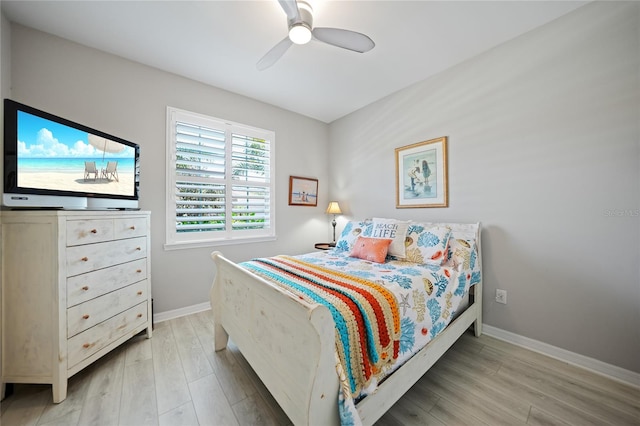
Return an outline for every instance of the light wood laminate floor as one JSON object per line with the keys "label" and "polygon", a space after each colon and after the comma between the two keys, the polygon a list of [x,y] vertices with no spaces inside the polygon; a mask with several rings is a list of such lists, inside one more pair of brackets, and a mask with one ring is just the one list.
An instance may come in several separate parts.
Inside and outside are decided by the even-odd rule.
{"label": "light wood laminate floor", "polygon": [[[152,340],[139,335],[69,380],[68,398],[60,404],[53,404],[50,385],[15,385],[14,394],[2,401],[0,423],[4,426],[21,425],[286,425],[290,422],[233,344],[225,351],[213,352],[211,313],[207,311],[156,324]],[[467,333],[444,356],[377,424],[383,425],[640,425],[640,390],[486,336],[477,338]]]}

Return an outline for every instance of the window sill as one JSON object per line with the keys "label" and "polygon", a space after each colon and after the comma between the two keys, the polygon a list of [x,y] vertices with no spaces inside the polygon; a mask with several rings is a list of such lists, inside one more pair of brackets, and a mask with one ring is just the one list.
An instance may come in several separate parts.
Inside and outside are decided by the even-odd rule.
{"label": "window sill", "polygon": [[264,242],[277,240],[277,236],[266,236],[262,237],[238,238],[231,239],[219,240],[194,241],[186,242],[173,242],[164,244],[164,250],[168,251],[208,247],[212,247],[243,244]]}

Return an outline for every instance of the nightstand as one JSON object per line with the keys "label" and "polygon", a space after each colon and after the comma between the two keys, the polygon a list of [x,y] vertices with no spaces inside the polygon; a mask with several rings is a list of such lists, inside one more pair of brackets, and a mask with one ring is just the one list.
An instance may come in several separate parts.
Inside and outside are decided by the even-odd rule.
{"label": "nightstand", "polygon": [[329,250],[335,247],[335,244],[331,243],[317,243],[313,246],[317,249],[322,250]]}

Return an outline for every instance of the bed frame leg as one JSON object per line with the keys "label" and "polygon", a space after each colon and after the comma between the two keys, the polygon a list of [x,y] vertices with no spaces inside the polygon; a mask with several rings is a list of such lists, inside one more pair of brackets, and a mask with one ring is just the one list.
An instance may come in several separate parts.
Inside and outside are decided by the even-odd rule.
{"label": "bed frame leg", "polygon": [[[482,297],[478,298],[474,298],[474,305],[476,305],[476,319],[473,325],[475,337],[481,336],[482,332],[483,319],[482,310]],[[473,291],[479,292],[480,296],[482,293],[482,283],[478,283]]]}
{"label": "bed frame leg", "polygon": [[480,321],[476,320],[474,323],[474,331],[475,337],[479,337],[482,333],[482,324]]}
{"label": "bed frame leg", "polygon": [[214,323],[214,347],[215,351],[219,351],[224,350],[227,346],[229,336],[222,326]]}
{"label": "bed frame leg", "polygon": [[[474,305],[476,305],[476,319],[474,323],[474,331],[475,337],[480,337],[482,333],[483,317],[483,282],[482,278],[484,278],[483,271],[481,274],[481,278],[478,283],[477,282],[473,288],[474,294],[479,296],[474,298]],[[478,254],[477,260],[482,270],[482,253],[480,241],[480,223],[476,223],[477,227],[475,239],[477,246],[476,246]]]}

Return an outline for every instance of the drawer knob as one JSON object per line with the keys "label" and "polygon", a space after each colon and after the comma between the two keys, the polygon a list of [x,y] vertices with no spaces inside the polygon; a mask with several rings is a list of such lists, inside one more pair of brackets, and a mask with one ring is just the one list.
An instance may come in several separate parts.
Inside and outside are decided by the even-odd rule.
{"label": "drawer knob", "polygon": [[143,271],[141,269],[137,269],[136,271],[137,273],[141,273]]}
{"label": "drawer knob", "polygon": [[135,226],[132,225],[132,227],[131,225],[129,229],[131,230],[135,230]]}
{"label": "drawer knob", "polygon": [[85,262],[88,261],[88,257],[84,256],[86,257],[81,258],[81,260]]}
{"label": "drawer knob", "polygon": [[97,229],[91,229],[91,231],[89,231],[93,234],[96,234],[97,233]]}
{"label": "drawer knob", "polygon": [[89,314],[85,314],[81,317],[86,320],[87,318],[88,320],[90,316]]}
{"label": "drawer knob", "polygon": [[138,313],[137,316],[137,318],[140,318],[144,315],[142,313]]}
{"label": "drawer knob", "polygon": [[86,343],[81,346],[86,349],[87,349],[91,347],[91,344],[90,343]]}
{"label": "drawer knob", "polygon": [[137,294],[138,296],[139,294],[139,296],[143,294],[143,292],[142,291],[138,291]]}
{"label": "drawer knob", "polygon": [[81,289],[84,291],[88,291],[89,290],[89,286],[85,286],[87,285],[83,286]]}
{"label": "drawer knob", "polygon": [[136,251],[141,251],[141,247],[136,247]]}

